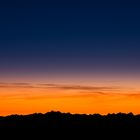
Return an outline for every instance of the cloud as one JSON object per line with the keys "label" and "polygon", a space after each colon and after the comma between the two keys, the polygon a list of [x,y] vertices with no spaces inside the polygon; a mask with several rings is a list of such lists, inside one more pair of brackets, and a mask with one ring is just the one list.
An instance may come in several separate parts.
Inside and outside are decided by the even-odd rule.
{"label": "cloud", "polygon": [[[94,86],[80,85],[62,84],[43,83],[33,84],[35,83],[11,83],[13,82],[9,83],[0,82],[0,88],[9,89],[7,88],[11,88],[15,89],[6,93],[8,94],[1,93],[0,98],[4,98],[25,99],[31,99],[35,100],[35,99],[54,98],[60,98],[58,97],[64,98],[68,97],[70,98],[74,98],[85,97],[83,98],[90,97],[97,97],[101,95],[102,96],[106,96],[108,95],[114,97],[118,96],[119,97],[138,98],[140,97],[140,93],[136,92],[134,92],[134,90],[128,92],[127,87],[125,91],[123,87],[115,86]],[[24,88],[27,89],[26,92],[24,90],[18,92],[17,94],[18,90],[17,90],[15,94],[14,90],[17,88],[17,89]],[[33,91],[28,91],[28,89],[30,89]]]}
{"label": "cloud", "polygon": [[113,87],[109,86],[111,87],[106,86],[102,87],[98,86],[90,86],[76,85],[68,85],[54,84],[41,84],[39,85],[45,88],[52,89],[70,90],[74,90],[85,91],[104,91],[108,90],[106,91],[111,90],[117,90],[120,88],[116,87]]}
{"label": "cloud", "polygon": [[0,88],[34,88],[34,85],[33,85],[29,83],[8,83],[0,82]]}
{"label": "cloud", "polygon": [[39,88],[54,89],[68,90],[72,90],[87,91],[103,91],[108,90],[106,91],[111,90],[116,90],[120,89],[117,87],[102,86],[104,87],[98,86],[90,86],[76,85],[56,84],[46,84],[48,83],[43,84],[39,84],[23,83],[2,83],[1,81],[0,86],[0,88]]}
{"label": "cloud", "polygon": [[[30,100],[50,98],[65,98],[70,97],[68,98],[90,97],[94,97],[98,95],[106,95],[110,93],[115,90],[116,90],[120,89],[116,87],[100,86],[92,86],[80,85],[62,84],[57,84],[43,83],[39,84],[27,83],[12,83],[14,82],[8,83],[0,82],[0,89],[5,89],[10,91],[7,92],[6,90],[6,94],[2,93],[1,92],[0,98],[7,99],[28,99]],[[19,91],[16,89],[21,89],[23,88],[28,89],[25,91]],[[13,87],[13,90],[9,90],[12,89]],[[15,93],[14,91],[15,89]],[[31,91],[28,91],[29,90]]]}
{"label": "cloud", "polygon": [[140,97],[140,92],[136,92],[136,93],[125,94],[125,96],[132,98],[134,98],[139,99]]}
{"label": "cloud", "polygon": [[58,84],[49,84],[43,83],[45,84],[39,84],[37,85],[42,86],[53,87],[58,86]]}
{"label": "cloud", "polygon": [[13,85],[22,86],[28,86],[32,84],[28,83],[12,83]]}

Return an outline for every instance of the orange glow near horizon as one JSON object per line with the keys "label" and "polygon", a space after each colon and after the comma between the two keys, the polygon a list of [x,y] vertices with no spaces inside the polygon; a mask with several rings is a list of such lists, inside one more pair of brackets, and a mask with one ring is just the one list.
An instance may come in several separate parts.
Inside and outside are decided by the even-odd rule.
{"label": "orange glow near horizon", "polygon": [[132,112],[135,114],[139,114],[140,112],[139,110],[140,106],[140,93],[138,89],[133,89],[135,88],[130,89],[118,87],[110,86],[89,86],[80,85],[82,86],[77,85],[49,84],[39,84],[17,83],[13,84],[1,83],[0,86],[0,104],[1,108],[0,111],[0,115],[21,114],[28,114],[38,112],[45,113],[52,110],[57,111],[84,114],[82,113],[91,114],[98,113],[103,114],[123,112],[126,113]]}

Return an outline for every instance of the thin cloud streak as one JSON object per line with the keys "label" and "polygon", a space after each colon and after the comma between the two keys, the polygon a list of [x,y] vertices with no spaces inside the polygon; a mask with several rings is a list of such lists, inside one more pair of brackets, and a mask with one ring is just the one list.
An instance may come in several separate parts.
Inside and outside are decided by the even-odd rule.
{"label": "thin cloud streak", "polygon": [[13,88],[13,90],[16,90],[16,88],[18,89],[23,88],[27,89],[26,92],[26,93],[23,91],[19,91],[19,93],[15,94],[13,91],[13,94],[10,90],[5,94],[4,94],[1,92],[0,98],[7,99],[21,99],[34,100],[50,98],[80,98],[78,97],[85,98],[89,97],[93,98],[99,96],[110,96],[114,97],[116,96],[121,97],[134,98],[139,98],[140,96],[140,92],[131,90],[133,91],[126,92],[122,87],[116,86],[87,86],[79,85],[53,84],[44,83],[42,84],[22,83],[5,83],[1,82],[0,85],[0,89],[4,89]]}
{"label": "thin cloud streak", "polygon": [[56,84],[41,84],[40,83],[41,87],[52,89],[56,89],[67,90],[77,90],[81,91],[79,90],[84,91],[91,91],[104,90],[102,91],[109,90],[119,90],[119,88],[117,87],[113,87],[109,86],[111,87],[107,86],[103,87],[95,86],[90,86],[76,85],[70,85]]}
{"label": "thin cloud streak", "polygon": [[34,85],[33,85],[29,83],[2,83],[1,81],[0,86],[0,88],[34,88]]}
{"label": "thin cloud streak", "polygon": [[[107,95],[108,93],[118,89],[114,87],[100,87],[92,86],[74,85],[54,84],[43,83],[43,84],[22,83],[5,83],[1,82],[0,85],[0,89],[4,89],[6,92],[5,94],[1,92],[0,98],[3,99],[27,99],[29,100],[34,99],[32,100],[51,98],[69,98],[90,97],[94,97],[98,95]],[[25,91],[19,89],[24,89],[23,88],[27,90]],[[11,90],[8,89],[10,88]]]}
{"label": "thin cloud streak", "polygon": [[109,86],[111,87],[107,86],[105,87],[93,86],[89,86],[75,85],[71,85],[55,84],[39,84],[23,83],[0,83],[0,88],[40,88],[44,89],[42,88],[50,89],[54,89],[69,90],[75,90],[88,91],[103,90],[119,90],[119,88],[117,87],[113,87]]}

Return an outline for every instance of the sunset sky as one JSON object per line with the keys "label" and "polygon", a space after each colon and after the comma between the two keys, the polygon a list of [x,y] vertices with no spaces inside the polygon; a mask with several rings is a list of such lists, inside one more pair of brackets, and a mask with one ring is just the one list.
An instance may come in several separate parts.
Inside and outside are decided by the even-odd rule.
{"label": "sunset sky", "polygon": [[76,113],[84,113],[91,114],[98,113],[102,114],[122,112],[126,113],[131,112],[136,114],[140,114],[140,2],[133,0],[116,0],[110,1],[100,0],[98,1],[90,0],[20,0],[6,0],[0,3],[0,115],[19,114],[27,114],[36,112],[40,112],[44,113],[52,110],[57,111]]}

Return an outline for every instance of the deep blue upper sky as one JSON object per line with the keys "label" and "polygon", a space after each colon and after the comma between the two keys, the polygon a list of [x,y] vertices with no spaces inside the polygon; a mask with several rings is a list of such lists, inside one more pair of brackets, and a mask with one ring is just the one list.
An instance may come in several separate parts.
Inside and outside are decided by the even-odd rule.
{"label": "deep blue upper sky", "polygon": [[139,72],[140,68],[139,62],[140,58],[140,2],[131,0],[123,1],[124,0],[111,1],[99,0],[101,1],[75,0],[49,0],[51,1],[31,0],[26,1],[24,0],[10,1],[6,0],[0,3],[0,75],[11,72],[16,73],[26,70],[32,72],[36,71],[40,72],[44,71],[48,72],[53,71],[57,72],[64,71],[74,72],[91,70],[92,71],[107,71],[111,72],[120,71]]}

